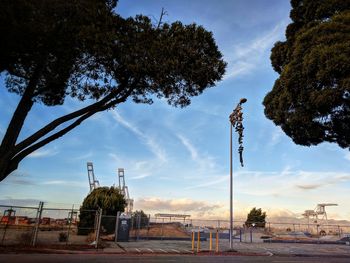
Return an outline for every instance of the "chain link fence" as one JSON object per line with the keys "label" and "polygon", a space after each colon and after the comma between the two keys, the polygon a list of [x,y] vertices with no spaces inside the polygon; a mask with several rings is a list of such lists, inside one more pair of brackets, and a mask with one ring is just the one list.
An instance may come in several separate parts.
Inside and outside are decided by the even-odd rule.
{"label": "chain link fence", "polygon": [[[0,205],[0,239],[1,245],[21,245],[34,246],[63,245],[67,246],[82,245],[92,245],[96,248],[105,242],[117,242],[147,240],[194,241],[199,239],[203,241],[216,240],[223,242],[229,242],[229,229],[230,225],[228,220],[205,220],[199,219],[154,217],[140,213],[135,213],[130,216],[122,214],[112,216],[104,215],[102,210],[81,210],[73,207],[69,208],[51,208],[42,202],[35,206],[16,206]],[[245,221],[234,221],[233,241],[250,243],[265,242],[292,242],[337,243],[348,240],[350,236],[350,225],[342,225],[313,223],[288,223],[266,222],[265,227],[256,227],[260,224],[252,222],[246,228]]]}
{"label": "chain link fence", "polygon": [[[93,243],[96,239],[97,228],[98,226],[96,218],[98,211],[92,210],[83,210],[75,209],[53,208],[45,207],[43,202],[40,202],[37,207],[12,206],[0,205],[0,235],[1,245],[26,245],[30,246],[45,245],[84,245]],[[90,224],[80,225],[81,221],[79,220],[81,212],[90,218]]]}

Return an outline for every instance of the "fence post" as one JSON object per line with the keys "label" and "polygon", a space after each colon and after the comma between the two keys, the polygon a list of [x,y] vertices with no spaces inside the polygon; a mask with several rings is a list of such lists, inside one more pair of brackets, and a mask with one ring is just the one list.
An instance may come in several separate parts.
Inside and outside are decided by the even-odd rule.
{"label": "fence post", "polygon": [[40,201],[39,204],[38,210],[37,211],[36,222],[34,230],[34,233],[32,239],[32,246],[35,246],[37,241],[38,232],[40,224],[43,208],[44,202]]}
{"label": "fence post", "polygon": [[198,228],[197,244],[197,252],[200,252],[200,231],[199,230],[201,229]]}
{"label": "fence post", "polygon": [[148,217],[147,228],[147,240],[149,240],[149,236],[150,224],[151,216],[149,213]]}
{"label": "fence post", "polygon": [[195,236],[195,233],[192,229],[192,236],[191,234],[192,244],[192,251],[194,251]]}
{"label": "fence post", "polygon": [[240,230],[240,242],[242,242],[242,228],[238,229]]}
{"label": "fence post", "polygon": [[219,252],[219,231],[217,228],[216,233],[216,252]]}
{"label": "fence post", "polygon": [[119,223],[120,211],[118,211],[117,214],[116,218],[115,231],[115,241],[116,243],[118,239],[118,235]]}
{"label": "fence post", "polygon": [[[8,219],[5,226],[3,235],[1,244],[3,245],[3,243],[5,239],[6,234],[9,223],[9,222],[11,219],[11,213],[13,212],[9,212],[8,217]],[[12,207],[8,210],[12,211],[13,210]]]}
{"label": "fence post", "polygon": [[102,215],[102,210],[100,207],[98,210],[98,219],[97,230],[95,244],[95,248],[98,249],[98,246],[100,234],[101,225]]}
{"label": "fence post", "polygon": [[213,250],[212,249],[212,233],[210,230],[209,237],[209,251]]}
{"label": "fence post", "polygon": [[295,230],[295,225],[293,222],[293,228],[294,240],[295,244],[296,242],[297,236]]}
{"label": "fence post", "polygon": [[67,235],[66,246],[68,243],[70,234],[71,226],[73,219],[74,207],[74,203],[72,206],[71,215],[69,221],[70,219],[68,230]]}
{"label": "fence post", "polygon": [[136,218],[137,222],[137,242],[139,239],[140,234],[141,222],[141,214],[137,214],[137,220]]}
{"label": "fence post", "polygon": [[163,240],[163,233],[164,221],[164,217],[162,221],[161,234],[161,240]]}
{"label": "fence post", "polygon": [[254,242],[253,241],[252,239],[253,239],[252,235],[253,237],[252,232],[252,228],[250,228],[250,243]]}

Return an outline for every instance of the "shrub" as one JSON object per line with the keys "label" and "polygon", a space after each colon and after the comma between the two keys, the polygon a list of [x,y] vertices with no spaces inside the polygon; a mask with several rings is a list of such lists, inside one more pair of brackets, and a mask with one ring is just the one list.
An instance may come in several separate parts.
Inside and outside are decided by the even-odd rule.
{"label": "shrub", "polygon": [[60,243],[61,242],[67,242],[68,238],[68,234],[65,232],[60,232],[58,238]]}
{"label": "shrub", "polygon": [[31,232],[26,232],[22,233],[17,236],[17,239],[21,245],[30,245],[32,238],[32,232],[30,231]]}

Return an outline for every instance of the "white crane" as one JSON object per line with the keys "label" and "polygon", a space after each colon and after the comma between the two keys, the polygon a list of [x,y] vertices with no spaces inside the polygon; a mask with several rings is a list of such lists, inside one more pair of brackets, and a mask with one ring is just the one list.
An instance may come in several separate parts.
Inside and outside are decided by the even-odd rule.
{"label": "white crane", "polygon": [[125,210],[126,214],[131,214],[133,209],[133,204],[134,200],[130,198],[128,188],[125,184],[124,169],[122,168],[118,168],[118,169],[119,189],[124,197],[126,202],[126,208]]}
{"label": "white crane", "polygon": [[99,187],[100,187],[99,182],[99,181],[95,179],[95,177],[93,167],[93,163],[91,162],[87,162],[88,180],[89,178],[90,192],[91,192],[95,189]]}

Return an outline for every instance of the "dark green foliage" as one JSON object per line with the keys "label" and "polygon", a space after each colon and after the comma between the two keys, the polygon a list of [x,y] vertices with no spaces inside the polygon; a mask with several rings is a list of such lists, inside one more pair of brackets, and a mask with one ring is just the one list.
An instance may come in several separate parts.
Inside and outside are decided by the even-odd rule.
{"label": "dark green foliage", "polygon": [[58,236],[59,243],[60,242],[67,242],[68,238],[68,234],[65,232],[60,232]]}
{"label": "dark green foliage", "polygon": [[[155,26],[148,17],[140,15],[133,18],[122,18],[116,12],[117,0],[2,0],[0,4],[0,35],[5,36],[0,43],[0,72],[7,73],[6,84],[7,89],[20,95],[21,99],[7,129],[0,146],[0,181],[17,168],[22,159],[34,151],[69,132],[95,113],[112,108],[130,98],[137,103],[151,103],[156,98],[164,98],[170,105],[182,107],[189,105],[193,96],[199,95],[206,89],[215,85],[223,76],[226,65],[211,33],[196,24],[184,25],[178,21],[171,24],[161,23]],[[67,95],[82,100],[91,99],[97,101],[88,106],[52,121],[22,141],[17,140],[27,116],[35,101],[50,106],[63,104]]]}
{"label": "dark green foliage", "polygon": [[135,228],[139,228],[137,227],[143,228],[147,227],[149,224],[149,216],[145,214],[143,210],[137,211],[136,209],[136,211],[132,213],[131,217],[132,227]]}
{"label": "dark green foliage", "polygon": [[247,216],[247,221],[246,219],[245,225],[248,227],[254,226],[255,227],[262,227],[264,228],[266,223],[265,218],[266,220],[266,212],[262,212],[261,208],[257,209],[254,207],[249,213]]}
{"label": "dark green foliage", "polygon": [[292,138],[295,143],[308,146],[315,145],[325,141],[337,143],[341,148],[348,148],[350,144],[350,0],[291,0],[292,8],[290,15],[292,22],[286,29],[286,41],[275,43],[271,55],[271,62],[274,70],[280,74],[274,85],[272,91],[267,94],[263,103],[265,107],[265,115],[277,125],[281,127],[286,134]]}
{"label": "dark green foliage", "polygon": [[[78,234],[87,234],[94,231],[95,222],[96,218],[96,212],[100,207],[102,210],[102,219],[101,224],[108,233],[113,232],[115,227],[115,222],[118,211],[123,212],[125,208],[126,204],[125,200],[123,196],[120,192],[118,188],[112,187],[99,187],[101,188],[94,189],[84,200],[80,210],[78,230]],[[107,217],[112,216],[114,217]]]}

